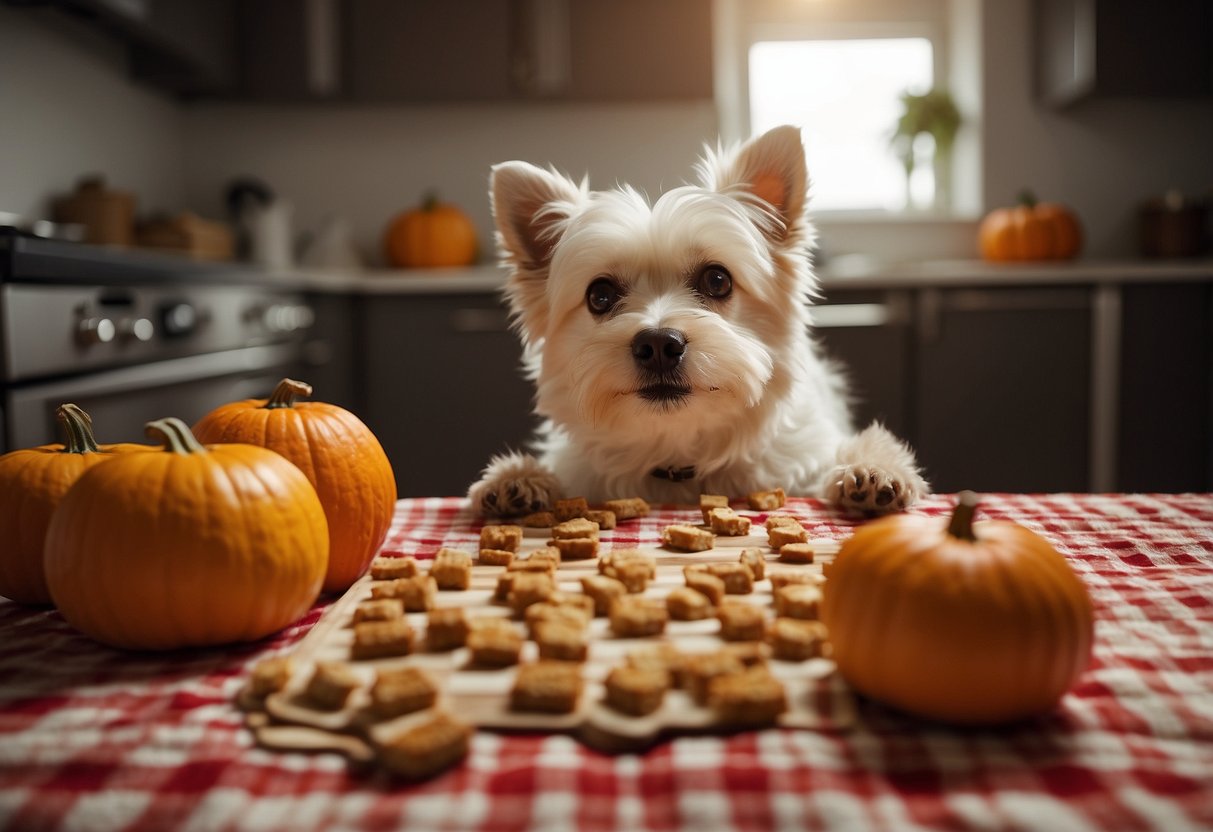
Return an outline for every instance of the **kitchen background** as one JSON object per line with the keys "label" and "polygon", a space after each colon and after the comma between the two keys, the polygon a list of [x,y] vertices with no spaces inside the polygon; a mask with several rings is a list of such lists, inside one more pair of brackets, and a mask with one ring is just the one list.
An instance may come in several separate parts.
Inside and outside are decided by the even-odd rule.
{"label": "kitchen background", "polygon": [[[116,442],[170,401],[188,419],[238,394],[253,394],[280,370],[301,373],[316,385],[316,398],[352,407],[376,430],[393,460],[402,495],[460,493],[490,453],[523,443],[530,428],[529,389],[516,373],[517,348],[500,312],[486,185],[490,165],[513,157],[551,164],[602,187],[625,180],[653,195],[690,177],[702,145],[748,136],[745,49],[756,31],[931,32],[938,86],[949,88],[962,116],[948,170],[949,197],[924,210],[820,212],[823,340],[853,368],[862,418],[880,417],[912,441],[940,490],[1208,490],[1213,484],[1213,264],[1209,258],[1207,205],[1213,186],[1213,3],[1175,0],[1156,8],[1126,0],[754,0],[266,0],[244,3],[173,0],[8,1],[0,8],[0,205],[26,233],[10,241],[4,300],[6,448],[51,439],[56,396],[93,397],[98,432]],[[237,177],[256,177],[290,205],[293,233],[347,235],[371,271],[236,268],[99,251],[99,272],[59,244],[40,249],[28,233],[86,175],[104,175],[107,187],[136,195],[138,214],[226,219],[228,186]],[[1013,204],[1024,187],[1071,207],[1086,229],[1082,256],[1075,262],[993,266],[978,259],[978,223],[992,209]],[[482,253],[476,268],[449,271],[385,271],[382,239],[388,222],[433,189],[470,216]],[[1203,218],[1202,237],[1151,247],[1142,237],[1144,204],[1170,192],[1172,213]],[[110,313],[97,291],[134,285],[118,324],[146,313],[154,335],[93,343],[78,334]],[[262,350],[186,389],[146,379],[171,377],[175,361],[238,349]],[[30,330],[43,283],[82,288],[58,322]],[[228,300],[248,327],[218,338],[220,308]],[[202,312],[185,336],[166,341],[174,317]],[[63,345],[28,343],[61,325]]]}

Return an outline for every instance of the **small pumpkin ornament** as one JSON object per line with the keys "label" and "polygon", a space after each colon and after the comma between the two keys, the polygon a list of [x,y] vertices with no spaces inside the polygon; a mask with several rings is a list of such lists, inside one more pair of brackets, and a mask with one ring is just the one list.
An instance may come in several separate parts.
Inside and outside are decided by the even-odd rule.
{"label": "small pumpkin ornament", "polygon": [[1064,558],[1046,540],[1023,526],[1006,521],[973,522],[977,496],[964,492],[950,521],[904,514],[891,516],[861,527],[841,547],[823,589],[821,619],[828,628],[838,671],[858,692],[916,715],[956,724],[995,724],[1040,715],[1052,709],[1089,663],[1093,638],[1093,610],[1087,591]]}
{"label": "small pumpkin ornament", "polygon": [[385,538],[394,513],[396,490],[393,469],[377,438],[357,416],[335,405],[317,402],[300,402],[296,399],[312,395],[311,385],[291,379],[282,379],[268,399],[251,399],[222,405],[203,417],[193,428],[199,440],[206,443],[245,443],[265,447],[279,454],[300,468],[315,488],[327,516],[330,537],[329,564],[323,587],[324,592],[344,591],[364,573]]}
{"label": "small pumpkin ornament", "polygon": [[1038,202],[1030,191],[1024,191],[1020,196],[1018,206],[995,209],[984,218],[979,228],[980,249],[983,257],[991,261],[1030,261],[1071,259],[1079,253],[1082,243],[1081,225],[1072,211],[1060,203]]}
{"label": "small pumpkin ornament", "polygon": [[428,194],[420,207],[403,212],[391,219],[385,234],[384,243],[387,262],[394,267],[413,268],[445,267],[470,265],[476,261],[478,251],[475,228],[469,217],[456,205],[440,202],[435,194]]}
{"label": "small pumpkin ornament", "polygon": [[125,443],[105,445],[97,445],[88,414],[75,404],[66,403],[59,406],[55,414],[65,437],[65,444],[53,444],[13,451],[0,457],[0,541],[4,541],[0,564],[0,595],[26,605],[49,605],[52,599],[44,576],[43,551],[47,530],[53,511],[68,490],[84,472],[123,453],[152,450],[151,446]]}
{"label": "small pumpkin ornament", "polygon": [[202,446],[179,419],[170,418],[148,423],[147,435],[162,442],[162,451],[125,455],[84,474],[64,497],[51,519],[45,550],[47,582],[56,605],[70,625],[100,642],[127,649],[162,650],[256,640],[282,629],[306,614],[318,595],[327,564],[328,536],[324,511],[309,481],[296,467],[271,451],[251,445]]}

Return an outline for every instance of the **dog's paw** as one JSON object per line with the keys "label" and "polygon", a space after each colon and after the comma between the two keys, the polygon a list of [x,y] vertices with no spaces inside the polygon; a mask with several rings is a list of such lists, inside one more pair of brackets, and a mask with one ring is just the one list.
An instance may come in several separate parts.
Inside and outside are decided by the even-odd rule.
{"label": "dog's paw", "polygon": [[903,472],[899,475],[875,466],[861,464],[839,465],[832,471],[827,481],[826,498],[848,512],[869,515],[874,515],[902,511],[918,499],[926,490],[925,481],[915,472]]}
{"label": "dog's paw", "polygon": [[486,516],[504,517],[517,516],[549,509],[560,494],[559,483],[555,476],[530,455],[520,454],[495,457],[485,469],[482,478],[471,486],[468,493],[468,498],[472,506]]}

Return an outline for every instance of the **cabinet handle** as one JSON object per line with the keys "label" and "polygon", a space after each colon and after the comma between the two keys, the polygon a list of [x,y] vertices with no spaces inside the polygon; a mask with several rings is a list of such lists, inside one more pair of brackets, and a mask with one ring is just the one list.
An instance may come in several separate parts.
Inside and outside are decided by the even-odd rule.
{"label": "cabinet handle", "polygon": [[459,333],[486,333],[507,332],[509,328],[508,318],[504,310],[488,308],[462,308],[452,311],[449,320],[451,329]]}
{"label": "cabinet handle", "polygon": [[815,328],[861,328],[900,325],[908,322],[908,303],[901,296],[892,296],[884,303],[856,303],[826,304],[813,306],[810,311],[810,318]]}

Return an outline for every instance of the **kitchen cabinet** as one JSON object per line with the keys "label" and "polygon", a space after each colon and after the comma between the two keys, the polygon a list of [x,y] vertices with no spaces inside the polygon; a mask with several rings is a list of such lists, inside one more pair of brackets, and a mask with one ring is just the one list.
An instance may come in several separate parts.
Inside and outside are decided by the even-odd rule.
{"label": "kitchen cabinet", "polygon": [[1053,106],[1063,106],[1091,96],[1173,97],[1213,95],[1213,4],[1206,0],[1170,0],[1160,3],[1144,3],[1139,0],[1036,0],[1037,68],[1038,95]]}

